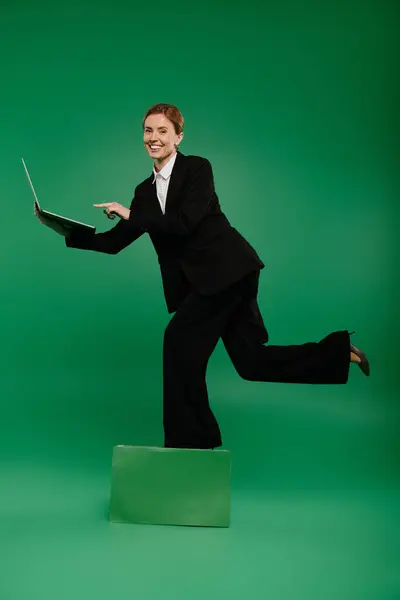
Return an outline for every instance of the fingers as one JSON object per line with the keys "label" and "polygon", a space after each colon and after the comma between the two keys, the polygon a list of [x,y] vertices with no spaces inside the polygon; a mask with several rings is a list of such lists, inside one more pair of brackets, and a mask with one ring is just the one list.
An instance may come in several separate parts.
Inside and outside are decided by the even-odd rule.
{"label": "fingers", "polygon": [[46,220],[41,214],[36,203],[35,201],[34,206],[34,214],[41,224],[48,226],[48,222]]}
{"label": "fingers", "polygon": [[114,213],[112,213],[110,208],[108,208],[103,211],[106,216],[111,219],[115,218],[115,217]]}
{"label": "fingers", "polygon": [[108,218],[112,220],[116,218],[116,216],[113,212],[117,212],[117,207],[118,207],[117,203],[112,202],[110,203],[104,203],[94,204],[93,206],[97,208],[105,208],[104,213]]}

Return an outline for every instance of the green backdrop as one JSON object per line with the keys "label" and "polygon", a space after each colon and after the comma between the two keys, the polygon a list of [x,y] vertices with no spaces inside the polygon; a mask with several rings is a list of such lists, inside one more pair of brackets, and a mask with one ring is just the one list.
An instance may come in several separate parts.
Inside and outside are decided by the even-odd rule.
{"label": "green backdrop", "polygon": [[[168,4],[76,0],[66,3],[19,0],[0,4],[1,92],[0,196],[2,201],[1,254],[1,291],[0,548],[0,596],[2,600],[118,598],[242,598],[284,600],[393,600],[400,595],[398,486],[399,482],[399,290],[397,120],[396,64],[398,8],[390,1],[366,0],[210,2],[194,4],[180,0]],[[32,214],[32,198],[20,159],[24,156],[43,207],[95,225],[100,231],[112,226],[94,202],[116,201],[128,206],[136,185],[149,175],[152,165],[142,145],[141,119],[147,108],[158,101],[178,104],[186,120],[182,153],[205,156],[212,162],[219,201],[231,222],[252,243],[266,264],[260,279],[260,305],[273,345],[316,341],[337,329],[357,330],[352,341],[368,353],[372,376],[366,379],[354,364],[348,386],[307,386],[249,382],[240,380],[220,343],[208,364],[209,399],[221,426],[225,447],[232,451],[232,527],[228,530],[109,525],[106,518],[112,449],[115,444],[162,445],[162,337],[170,317],[165,306],[156,255],[146,236],[115,257],[66,248],[61,237],[40,225]]]}

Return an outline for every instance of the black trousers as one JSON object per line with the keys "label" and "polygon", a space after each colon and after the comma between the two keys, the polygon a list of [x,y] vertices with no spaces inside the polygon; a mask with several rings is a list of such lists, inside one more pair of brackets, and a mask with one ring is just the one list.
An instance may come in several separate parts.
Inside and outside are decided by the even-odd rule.
{"label": "black trousers", "polygon": [[350,359],[350,345],[349,332],[345,330],[331,333],[320,341],[288,346],[264,345],[268,340],[268,334],[259,311],[257,301],[259,271],[255,271],[216,295],[204,297],[192,290],[173,316],[165,330],[163,352],[163,419],[165,439],[164,447],[183,448],[214,448],[222,445],[221,431],[209,404],[206,382],[206,372],[208,361],[220,337],[239,376],[248,381],[317,384],[344,384],[348,382]]}

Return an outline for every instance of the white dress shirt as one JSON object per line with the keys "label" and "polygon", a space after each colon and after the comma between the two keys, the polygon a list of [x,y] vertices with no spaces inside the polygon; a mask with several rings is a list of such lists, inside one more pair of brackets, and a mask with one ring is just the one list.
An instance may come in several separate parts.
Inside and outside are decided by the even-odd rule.
{"label": "white dress shirt", "polygon": [[152,183],[156,182],[157,195],[160,205],[162,211],[165,215],[165,207],[170,178],[177,154],[175,153],[173,157],[169,160],[158,173],[153,166],[153,171],[154,177]]}

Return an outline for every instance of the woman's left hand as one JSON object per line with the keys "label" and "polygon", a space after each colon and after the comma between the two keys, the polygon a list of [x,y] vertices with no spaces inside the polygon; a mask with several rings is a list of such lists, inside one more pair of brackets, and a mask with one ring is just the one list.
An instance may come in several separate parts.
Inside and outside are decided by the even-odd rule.
{"label": "woman's left hand", "polygon": [[114,219],[116,215],[117,215],[123,219],[128,220],[130,215],[130,210],[120,204],[115,202],[110,203],[94,204],[94,207],[104,208],[105,210],[103,211],[109,219]]}

